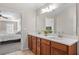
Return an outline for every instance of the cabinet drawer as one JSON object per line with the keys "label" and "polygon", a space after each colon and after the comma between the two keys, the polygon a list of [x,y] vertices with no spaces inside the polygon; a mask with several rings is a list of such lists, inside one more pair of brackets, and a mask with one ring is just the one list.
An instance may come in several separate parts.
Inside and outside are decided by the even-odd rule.
{"label": "cabinet drawer", "polygon": [[67,51],[67,46],[59,43],[53,42],[51,42],[51,47],[53,47],[59,49],[63,51]]}
{"label": "cabinet drawer", "polygon": [[45,39],[42,39],[41,42],[42,43],[49,45],[50,45],[50,41]]}

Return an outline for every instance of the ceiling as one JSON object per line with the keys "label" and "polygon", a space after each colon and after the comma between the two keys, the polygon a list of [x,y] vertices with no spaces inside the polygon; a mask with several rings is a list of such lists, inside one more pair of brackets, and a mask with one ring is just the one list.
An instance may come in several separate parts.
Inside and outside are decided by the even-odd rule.
{"label": "ceiling", "polygon": [[[50,12],[42,14],[42,15],[51,17],[52,16],[58,15],[58,14],[62,13],[62,11],[66,10],[68,8],[72,7],[76,7],[76,4],[74,3],[62,3],[57,5],[59,6],[54,10],[53,10]],[[40,13],[40,15],[41,15],[41,14]]]}
{"label": "ceiling", "polygon": [[4,7],[2,8],[6,7],[11,8],[24,9],[25,8],[34,10],[38,8],[39,8],[45,4],[46,3],[0,3],[0,7]]}
{"label": "ceiling", "polygon": [[[5,8],[1,10],[10,9],[15,9],[15,11],[18,10],[16,11],[21,10],[26,11],[27,10],[35,10],[41,8],[42,6],[46,6],[47,3],[0,3],[0,11],[2,7],[3,8]],[[67,4],[63,3],[65,4],[58,4],[63,8],[57,8],[56,11],[55,11],[51,13],[50,14],[49,16],[53,14],[53,15],[56,14],[57,14],[64,9],[66,9],[64,8],[68,6],[71,5],[69,6],[74,5],[74,4],[67,3],[69,4],[65,3]],[[29,11],[27,11],[27,12],[28,12]]]}

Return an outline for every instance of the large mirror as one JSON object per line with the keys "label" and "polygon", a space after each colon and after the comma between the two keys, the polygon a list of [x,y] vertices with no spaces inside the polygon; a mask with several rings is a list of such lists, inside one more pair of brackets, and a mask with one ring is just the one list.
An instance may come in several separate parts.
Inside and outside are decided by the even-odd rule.
{"label": "large mirror", "polygon": [[76,4],[74,3],[58,3],[60,4],[56,3],[58,4],[47,4],[37,10],[37,17],[36,24],[37,32],[40,33],[45,32],[43,31],[48,31],[49,33],[53,33],[57,34],[58,33],[72,35],[76,35]]}

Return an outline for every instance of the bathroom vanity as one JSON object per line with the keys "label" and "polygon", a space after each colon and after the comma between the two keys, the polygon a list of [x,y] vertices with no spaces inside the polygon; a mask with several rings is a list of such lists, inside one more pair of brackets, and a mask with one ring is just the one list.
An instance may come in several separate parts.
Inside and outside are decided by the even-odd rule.
{"label": "bathroom vanity", "polygon": [[[40,10],[42,10],[41,8],[38,10],[37,11],[36,27],[36,33],[29,33],[28,36],[28,43],[29,41],[28,46],[29,48],[34,54],[39,55],[76,55],[77,53],[77,45],[78,39],[74,38],[66,37],[64,36],[62,37],[63,34],[67,34],[68,36],[71,35],[76,36],[77,32],[76,34],[77,31],[76,30],[77,25],[76,27],[76,10],[75,6],[77,5],[74,4],[62,4],[62,5],[54,10],[54,13],[53,11],[41,14],[40,15]],[[58,34],[56,35],[58,36],[53,35],[49,36],[51,35],[47,35],[50,33],[49,32]],[[48,4],[48,6],[46,8],[50,6]],[[45,36],[46,34],[47,36]]]}
{"label": "bathroom vanity", "polygon": [[73,39],[61,38],[53,36],[54,37],[50,37],[39,34],[28,34],[28,47],[34,54],[39,55],[77,55],[77,43],[78,39]]}

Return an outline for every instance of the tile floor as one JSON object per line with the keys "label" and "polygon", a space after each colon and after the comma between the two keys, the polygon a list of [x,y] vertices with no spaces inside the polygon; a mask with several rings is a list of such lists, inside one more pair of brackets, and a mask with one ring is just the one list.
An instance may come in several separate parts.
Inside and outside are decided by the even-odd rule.
{"label": "tile floor", "polygon": [[27,50],[19,51],[17,51],[12,53],[6,54],[9,55],[35,55],[31,52],[33,51],[30,51],[28,48]]}
{"label": "tile floor", "polygon": [[12,43],[0,44],[0,55],[5,55],[9,53],[14,52],[20,50],[20,42],[16,42]]}

